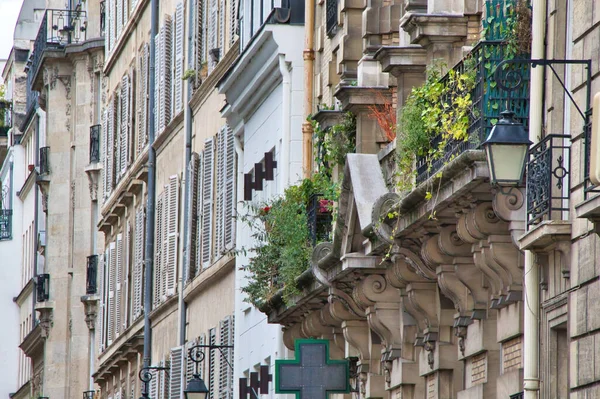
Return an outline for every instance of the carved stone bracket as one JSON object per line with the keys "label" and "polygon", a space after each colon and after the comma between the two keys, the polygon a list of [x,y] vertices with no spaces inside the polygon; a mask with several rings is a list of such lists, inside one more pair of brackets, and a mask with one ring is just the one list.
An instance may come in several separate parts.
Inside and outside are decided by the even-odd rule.
{"label": "carved stone bracket", "polygon": [[48,302],[42,302],[35,305],[35,310],[39,312],[39,318],[38,316],[39,323],[41,327],[41,336],[44,338],[49,338],[50,331],[53,325],[53,309],[54,307],[52,303],[47,301]]}
{"label": "carved stone bracket", "polygon": [[48,209],[48,201],[49,189],[50,181],[48,177],[44,176],[40,176],[38,175],[36,179],[36,182],[40,189],[41,196],[42,202],[42,206],[43,212],[47,213]]}
{"label": "carved stone bracket", "polygon": [[81,301],[84,305],[85,320],[89,330],[94,330],[96,325],[97,319],[99,298],[97,295],[93,295],[87,296],[81,296]]}
{"label": "carved stone bracket", "polygon": [[91,201],[98,201],[98,188],[100,173],[102,167],[99,163],[91,164],[84,169],[88,177],[90,194]]}

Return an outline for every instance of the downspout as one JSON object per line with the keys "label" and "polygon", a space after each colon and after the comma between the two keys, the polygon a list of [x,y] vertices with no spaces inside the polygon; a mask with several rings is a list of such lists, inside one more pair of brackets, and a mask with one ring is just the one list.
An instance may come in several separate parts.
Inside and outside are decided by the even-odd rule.
{"label": "downspout", "polygon": [[156,52],[155,37],[158,31],[158,15],[159,0],[151,0],[150,4],[151,12],[150,48],[149,65],[149,128],[148,136],[149,146],[147,168],[148,166],[148,190],[146,224],[145,251],[144,306],[144,339],[143,366],[147,367],[151,365],[151,337],[152,329],[150,317],[150,313],[152,310],[152,287],[154,248],[155,220],[155,204],[156,190],[155,173],[156,153],[153,147],[155,139],[155,105],[156,101],[155,94],[155,56]]}
{"label": "downspout", "polygon": [[[539,285],[539,271],[534,253],[530,251],[525,251],[524,256],[524,350],[524,399],[537,399],[540,385],[539,374],[539,310],[540,306]],[[533,144],[537,142],[542,130],[544,71],[542,67],[531,68],[530,93],[529,137]],[[543,59],[545,55],[544,37],[546,20],[546,0],[532,0],[532,44],[531,59]]]}
{"label": "downspout", "polygon": [[313,129],[311,124],[308,119],[312,112],[313,108],[313,81],[314,55],[314,35],[315,13],[315,5],[313,0],[305,0],[305,48],[303,52],[305,81],[304,94],[304,118],[302,126],[303,142],[303,174],[306,179],[312,175],[313,159],[312,154],[313,148],[312,139],[313,133]]}
{"label": "downspout", "polygon": [[289,182],[289,170],[290,148],[291,126],[290,116],[291,112],[291,75],[289,63],[285,61],[285,55],[279,53],[279,67],[283,82],[282,116],[283,124],[281,159],[284,161],[277,165],[281,165],[281,185],[282,189],[288,188]]}
{"label": "downspout", "polygon": [[[189,102],[192,96],[192,86],[189,78],[186,82],[185,106],[184,111],[185,147],[185,157],[184,172],[185,178],[183,222],[183,259],[180,276],[178,305],[179,313],[179,345],[184,345],[186,341],[185,327],[187,322],[186,317],[187,306],[184,300],[184,290],[186,279],[187,266],[191,258],[189,252],[190,244],[188,241],[190,237],[190,232],[188,228],[188,220],[190,216],[190,177],[191,170],[190,165],[192,149],[192,110]],[[192,29],[194,12],[191,0],[188,4],[188,57],[187,64],[190,69],[193,67],[191,54],[193,53],[193,34]]]}

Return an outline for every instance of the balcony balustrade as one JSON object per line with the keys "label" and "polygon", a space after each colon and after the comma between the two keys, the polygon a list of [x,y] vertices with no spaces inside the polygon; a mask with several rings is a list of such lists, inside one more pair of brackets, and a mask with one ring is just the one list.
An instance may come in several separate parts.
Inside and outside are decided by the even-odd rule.
{"label": "balcony balustrade", "polygon": [[309,233],[309,237],[313,246],[314,246],[321,241],[328,241],[332,230],[332,210],[333,202],[327,199],[322,194],[312,194],[309,199],[309,203],[307,209],[307,220]]}
{"label": "balcony balustrade", "polygon": [[86,295],[93,295],[97,293],[97,277],[98,259],[98,255],[92,255],[87,257],[86,282]]}
{"label": "balcony balustrade", "polygon": [[12,240],[12,219],[13,213],[12,209],[0,209],[0,240]]}
{"label": "balcony balustrade", "polygon": [[[499,117],[501,111],[507,109],[515,112],[515,118],[527,128],[528,124],[529,104],[529,65],[517,63],[503,66],[506,70],[501,70],[499,74],[503,84],[499,84],[495,79],[496,68],[505,58],[507,50],[505,44],[500,41],[481,41],[474,47],[469,56],[474,61],[476,74],[476,83],[470,94],[472,102],[472,110],[468,130],[468,140],[449,140],[445,143],[442,157],[431,160],[428,155],[417,156],[416,163],[417,172],[416,183],[421,183],[433,176],[446,164],[460,154],[468,150],[480,149],[481,143],[485,141],[495,122]],[[443,135],[438,135],[431,140],[431,147],[435,148],[445,141]],[[457,72],[461,73],[465,71],[465,61],[463,60],[453,68]],[[442,82],[450,80],[448,74],[442,78]],[[453,103],[453,98],[442,99],[448,103]]]}
{"label": "balcony balustrade", "polygon": [[94,125],[90,127],[90,140],[89,155],[90,159],[89,160],[90,164],[97,163],[100,161],[100,131],[101,125]]}
{"label": "balcony balustrade", "polygon": [[46,302],[49,298],[49,284],[50,274],[38,274],[37,277],[37,289],[36,294],[37,292],[36,298],[37,302]]}
{"label": "balcony balustrade", "polygon": [[38,150],[40,151],[39,156],[39,174],[43,176],[44,175],[46,175],[50,173],[49,161],[49,157],[50,147],[42,147]]}

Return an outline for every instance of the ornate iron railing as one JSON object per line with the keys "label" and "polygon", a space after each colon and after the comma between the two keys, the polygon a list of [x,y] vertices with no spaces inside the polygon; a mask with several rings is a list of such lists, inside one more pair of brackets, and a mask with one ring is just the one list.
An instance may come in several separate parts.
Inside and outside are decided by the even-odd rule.
{"label": "ornate iron railing", "polygon": [[92,255],[87,257],[86,282],[86,295],[93,295],[97,293],[97,277],[98,259],[98,255]]}
{"label": "ornate iron railing", "polygon": [[12,240],[12,219],[13,213],[12,209],[0,209],[0,240]]}
{"label": "ornate iron railing", "polygon": [[49,158],[50,147],[41,147],[39,150],[39,157],[40,155],[39,162],[39,174],[42,175],[46,175],[50,173]]}
{"label": "ornate iron railing", "polygon": [[81,42],[86,40],[87,15],[85,11],[48,9],[43,16],[37,36],[34,43],[31,68],[34,77],[38,72],[44,51],[48,49],[58,49],[63,47],[68,44]]}
{"label": "ornate iron railing", "polygon": [[569,166],[570,156],[570,135],[550,134],[537,144],[530,148],[529,159],[527,166],[527,220],[528,228],[545,220],[563,220],[563,213],[569,211],[569,200],[570,178]]}
{"label": "ornate iron railing", "polygon": [[37,274],[37,279],[36,284],[37,282],[36,301],[39,302],[43,302],[49,300],[49,284],[50,274]]}
{"label": "ornate iron railing", "polygon": [[328,36],[333,36],[337,32],[338,20],[337,10],[338,0],[326,0],[326,32]]}
{"label": "ornate iron railing", "polygon": [[[430,155],[417,156],[416,163],[417,172],[416,183],[420,183],[435,175],[442,167],[455,157],[468,150],[479,149],[481,144],[486,139],[497,120],[501,111],[508,109],[515,112],[515,118],[527,128],[528,124],[529,104],[529,64],[510,64],[500,75],[505,84],[498,84],[495,79],[496,66],[505,59],[506,45],[500,41],[482,41],[477,44],[466,59],[457,64],[453,69],[461,74],[467,68],[474,68],[476,76],[475,86],[470,93],[472,103],[469,127],[467,128],[468,140],[448,140],[444,145],[442,156],[432,159]],[[436,148],[444,142],[444,138],[441,134],[431,139],[431,148]],[[448,73],[441,81],[446,82],[451,78]],[[448,97],[447,102],[451,103],[454,99]],[[468,57],[469,63],[464,63]]]}
{"label": "ornate iron railing", "polygon": [[96,163],[100,161],[100,125],[94,125],[90,127],[90,139],[89,158],[90,156],[89,163]]}
{"label": "ornate iron railing", "polygon": [[307,209],[307,220],[309,233],[309,237],[313,246],[314,246],[320,241],[328,240],[332,230],[332,210],[333,202],[327,199],[321,194],[312,194],[309,199],[309,203]]}

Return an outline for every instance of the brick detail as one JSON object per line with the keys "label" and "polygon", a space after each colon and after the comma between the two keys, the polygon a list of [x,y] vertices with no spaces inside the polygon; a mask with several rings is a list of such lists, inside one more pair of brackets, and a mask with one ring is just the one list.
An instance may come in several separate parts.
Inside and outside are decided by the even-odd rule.
{"label": "brick detail", "polygon": [[436,399],[437,397],[437,377],[436,373],[434,373],[427,376],[426,377],[426,398],[429,399]]}
{"label": "brick detail", "polygon": [[503,371],[505,372],[518,369],[522,367],[522,337],[520,336],[502,343],[503,365]]}
{"label": "brick detail", "polygon": [[470,359],[471,363],[471,383],[474,385],[483,383],[486,381],[487,367],[487,353],[484,353],[474,356]]}

